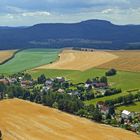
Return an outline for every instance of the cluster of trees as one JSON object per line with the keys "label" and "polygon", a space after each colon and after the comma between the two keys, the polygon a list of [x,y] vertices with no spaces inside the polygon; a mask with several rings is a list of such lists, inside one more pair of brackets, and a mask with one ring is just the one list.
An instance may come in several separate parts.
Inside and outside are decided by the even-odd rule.
{"label": "cluster of trees", "polygon": [[93,78],[93,83],[106,83],[107,85],[108,81],[108,80],[106,76],[101,76],[103,77],[99,77]]}
{"label": "cluster of trees", "polygon": [[109,96],[123,92],[120,90],[122,89],[118,89],[112,88],[114,89],[107,89],[105,92],[104,96]]}
{"label": "cluster of trees", "polygon": [[46,78],[44,74],[43,74],[39,76],[37,80],[39,84],[44,84],[46,80]]}
{"label": "cluster of trees", "polygon": [[9,98],[14,98],[14,97],[22,99],[30,99],[30,94],[31,94],[29,90],[25,89],[18,85],[6,85],[2,83],[0,83],[0,99]]}
{"label": "cluster of trees", "polygon": [[132,94],[131,93],[125,96],[122,96],[115,99],[110,100],[106,100],[105,103],[105,104],[110,105],[117,105],[115,104],[122,105],[127,105],[133,103],[135,101],[140,101],[140,92],[138,92],[138,93],[134,95]]}
{"label": "cluster of trees", "polygon": [[47,92],[49,93],[44,93],[42,97],[42,104],[45,105],[52,107],[58,108],[60,110],[71,113],[75,114],[79,109],[83,108],[84,105],[82,101],[75,96],[73,96],[75,95],[71,96],[67,94],[61,94],[53,92]]}
{"label": "cluster of trees", "polygon": [[104,74],[107,76],[112,76],[117,74],[117,73],[116,69],[112,69],[114,68],[111,69]]}
{"label": "cluster of trees", "polygon": [[99,109],[97,108],[95,108],[95,106],[91,104],[92,105],[86,105],[82,108],[78,110],[77,115],[79,116],[88,118],[94,120],[98,122],[101,122],[102,120],[102,115]]}

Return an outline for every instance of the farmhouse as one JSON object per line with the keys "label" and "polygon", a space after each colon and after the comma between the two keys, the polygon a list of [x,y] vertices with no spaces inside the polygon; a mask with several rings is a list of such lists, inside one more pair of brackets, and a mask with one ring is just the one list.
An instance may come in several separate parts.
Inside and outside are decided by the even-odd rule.
{"label": "farmhouse", "polygon": [[126,110],[123,110],[121,116],[123,119],[128,119],[132,117],[133,117],[133,113],[130,112]]}
{"label": "farmhouse", "polygon": [[28,80],[24,80],[22,81],[21,82],[21,87],[29,87],[33,85],[33,82]]}
{"label": "farmhouse", "polygon": [[53,82],[53,79],[47,79],[45,83],[46,86],[52,86]]}
{"label": "farmhouse", "polygon": [[107,115],[109,112],[109,108],[110,110],[109,106],[106,105],[103,101],[99,101],[97,104],[97,106],[101,112],[102,113]]}
{"label": "farmhouse", "polygon": [[56,77],[56,80],[59,82],[65,82],[65,78],[63,77]]}
{"label": "farmhouse", "polygon": [[0,79],[0,83],[7,84],[5,85],[10,84],[8,79],[6,78],[2,78],[4,79]]}
{"label": "farmhouse", "polygon": [[108,84],[106,83],[99,82],[101,83],[93,83],[93,86],[96,88],[103,88],[108,86]]}
{"label": "farmhouse", "polygon": [[64,93],[65,91],[65,90],[60,88],[59,90],[58,88],[58,93]]}

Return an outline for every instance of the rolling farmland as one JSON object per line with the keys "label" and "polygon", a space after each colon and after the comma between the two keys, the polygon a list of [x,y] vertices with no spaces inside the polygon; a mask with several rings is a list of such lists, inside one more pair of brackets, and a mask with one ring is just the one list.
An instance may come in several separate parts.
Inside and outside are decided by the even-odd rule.
{"label": "rolling farmland", "polygon": [[53,63],[48,65],[44,65],[36,69],[56,69],[73,70],[79,70],[83,71],[89,69],[93,67],[96,67],[100,65],[111,61],[118,58],[118,56],[112,54],[104,51],[85,52],[83,51],[66,50],[64,50],[60,55],[60,59],[57,61]]}
{"label": "rolling farmland", "polygon": [[110,53],[116,56],[118,56],[118,58],[111,61],[103,64],[97,67],[100,68],[107,68],[107,69],[111,68],[115,68],[119,70],[126,71],[136,72],[140,72],[140,52],[139,50],[135,51],[131,50],[132,51],[128,51],[124,50],[126,51],[110,51]]}
{"label": "rolling farmland", "polygon": [[61,140],[94,140],[92,139],[99,140],[111,140],[115,138],[115,140],[139,140],[140,138],[139,136],[131,132],[121,129],[99,124],[92,122],[89,120],[64,113],[60,111],[40,105],[17,99],[11,99],[13,100],[8,100],[0,101],[0,112],[1,114],[0,125],[3,135],[3,139],[6,140],[14,140],[18,139],[23,140],[47,140],[45,139],[52,140],[56,140],[54,139]]}
{"label": "rolling farmland", "polygon": [[0,63],[1,63],[13,56],[13,55],[16,50],[3,50],[1,51],[0,52]]}

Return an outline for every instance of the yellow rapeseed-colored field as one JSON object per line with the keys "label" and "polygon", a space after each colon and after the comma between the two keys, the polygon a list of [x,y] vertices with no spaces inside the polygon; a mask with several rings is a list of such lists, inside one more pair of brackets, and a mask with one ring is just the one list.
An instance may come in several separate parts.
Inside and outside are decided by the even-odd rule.
{"label": "yellow rapeseed-colored field", "polygon": [[98,68],[116,68],[117,70],[128,71],[136,72],[140,72],[140,52],[139,50],[133,51],[132,50],[130,51],[124,50],[126,51],[110,51],[110,53],[116,56],[118,56],[118,58],[106,63],[101,64],[103,65],[98,66]]}
{"label": "yellow rapeseed-colored field", "polygon": [[3,137],[4,140],[140,140],[140,137],[134,133],[118,128],[114,128],[109,126],[98,124],[86,119],[77,117],[66,113],[61,112],[57,110],[46,107],[33,103],[32,103],[25,101],[16,99],[12,99],[10,100],[6,100],[0,101],[0,130],[2,131]]}
{"label": "yellow rapeseed-colored field", "polygon": [[0,63],[1,63],[11,57],[16,50],[4,50],[0,51]]}
{"label": "yellow rapeseed-colored field", "polygon": [[40,70],[38,69],[62,69],[75,70],[79,70],[83,71],[93,67],[96,67],[100,65],[111,61],[118,58],[119,57],[115,55],[110,53],[111,52],[100,51],[96,51],[90,52],[69,50],[64,50],[60,55],[60,59],[57,61],[53,63],[48,65],[44,65],[40,67],[36,68],[36,69]]}

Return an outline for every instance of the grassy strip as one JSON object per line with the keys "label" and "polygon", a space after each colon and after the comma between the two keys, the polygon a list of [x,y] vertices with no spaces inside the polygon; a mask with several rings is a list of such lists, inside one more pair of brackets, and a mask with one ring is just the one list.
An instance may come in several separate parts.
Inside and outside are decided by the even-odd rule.
{"label": "grassy strip", "polygon": [[[88,101],[85,101],[85,104],[92,104],[96,105],[97,102],[102,101],[111,100],[115,99],[119,97],[125,96],[131,94],[127,92],[124,92],[110,96],[107,96],[100,98],[93,99]],[[135,93],[131,93],[135,95],[136,93],[137,95],[137,92],[133,92]]]}
{"label": "grassy strip", "polygon": [[117,110],[121,111],[124,110],[132,111],[133,113],[133,111],[136,112],[140,112],[140,102],[136,102],[134,103],[129,105],[125,105],[117,107]]}

